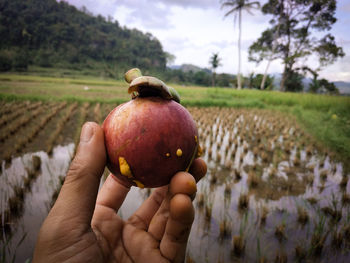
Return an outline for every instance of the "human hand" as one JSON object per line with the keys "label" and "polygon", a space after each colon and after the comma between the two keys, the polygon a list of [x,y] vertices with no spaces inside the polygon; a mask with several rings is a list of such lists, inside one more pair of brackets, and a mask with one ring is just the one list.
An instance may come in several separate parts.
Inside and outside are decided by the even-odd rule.
{"label": "human hand", "polygon": [[117,213],[131,187],[123,185],[113,175],[109,175],[100,191],[98,191],[101,176],[106,164],[106,153],[102,129],[95,123],[86,123],[83,127],[77,152],[68,172],[66,178],[56,202],[41,228],[34,253],[33,262],[183,262],[185,255],[187,242],[194,217],[194,210],[192,202],[196,192],[196,181],[200,180],[206,173],[206,163],[200,159],[196,159],[191,166],[189,173],[179,172],[172,179],[169,185],[155,189],[149,197],[127,221],[122,220]]}

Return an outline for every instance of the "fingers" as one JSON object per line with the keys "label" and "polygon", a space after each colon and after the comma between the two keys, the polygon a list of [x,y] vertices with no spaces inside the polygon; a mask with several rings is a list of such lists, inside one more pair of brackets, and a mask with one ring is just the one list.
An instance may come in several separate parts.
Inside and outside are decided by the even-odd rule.
{"label": "fingers", "polygon": [[173,177],[169,186],[169,192],[157,212],[154,216],[149,226],[148,231],[155,239],[160,241],[163,236],[165,231],[166,225],[169,219],[170,201],[172,197],[178,194],[183,194],[192,197],[196,193],[197,187],[196,189],[195,178],[191,174],[184,172],[179,172]]}
{"label": "fingers", "polygon": [[118,211],[122,204],[125,199],[126,196],[130,189],[130,187],[128,187],[121,183],[114,175],[110,174],[107,178],[98,194],[96,204],[110,208],[118,212]]}
{"label": "fingers", "polygon": [[169,185],[169,190],[172,196],[176,194],[186,194],[190,196],[193,196],[196,192],[197,191],[196,180],[191,174],[184,172],[179,172],[172,178],[170,186]]}
{"label": "fingers", "polygon": [[[178,172],[172,179],[170,185],[156,189],[128,221],[139,229],[147,230],[155,239],[160,241],[164,234],[166,225],[169,218],[169,213],[170,201],[173,196],[177,194],[182,194],[187,195],[193,199],[197,190],[196,185],[196,181],[198,181],[206,174],[207,168],[206,163],[200,159],[195,159],[190,169],[194,176],[186,172]],[[167,193],[168,188],[169,188],[169,192]]]}
{"label": "fingers", "polygon": [[194,160],[189,170],[189,173],[193,175],[197,182],[203,177],[204,177],[207,171],[207,166],[204,160],[198,158]]}
{"label": "fingers", "polygon": [[177,194],[170,200],[170,216],[168,221],[166,225],[165,232],[160,244],[160,248],[161,254],[172,262],[183,262],[185,255],[188,237],[189,235],[194,218],[194,209],[190,197],[187,195],[181,194]]}
{"label": "fingers", "polygon": [[89,122],[84,124],[81,132],[80,141],[75,158],[72,162],[57,200],[50,214],[58,216],[62,220],[67,219],[79,221],[79,223],[85,223],[89,227],[95,205],[101,175],[102,175],[106,162],[106,157],[103,132],[100,126],[95,123]]}
{"label": "fingers", "polygon": [[150,196],[147,199],[137,210],[129,219],[128,222],[132,224],[136,227],[140,229],[147,230],[152,219],[162,204],[168,190],[168,186],[164,186],[154,190]]}

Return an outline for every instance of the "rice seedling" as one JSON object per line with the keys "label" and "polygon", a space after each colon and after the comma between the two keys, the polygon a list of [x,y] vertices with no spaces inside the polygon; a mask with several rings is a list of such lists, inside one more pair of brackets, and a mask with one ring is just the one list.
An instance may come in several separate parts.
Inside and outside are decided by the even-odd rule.
{"label": "rice seedling", "polygon": [[283,251],[279,251],[276,253],[275,260],[274,262],[277,263],[286,263],[288,260],[287,254]]}
{"label": "rice seedling", "polygon": [[235,256],[239,257],[243,255],[245,250],[245,241],[243,236],[237,235],[235,236],[233,236],[232,243],[232,248],[233,246],[232,252]]}
{"label": "rice seedling", "polygon": [[44,111],[44,108],[40,108],[33,112],[29,115],[22,115],[18,120],[14,121],[12,121],[8,126],[7,125],[3,131],[4,132],[0,134],[0,141],[2,142],[9,138],[9,137],[14,135],[18,131],[23,128],[31,121],[37,117],[38,115]]}
{"label": "rice seedling", "polygon": [[261,158],[263,163],[265,163],[265,164],[269,162],[269,156],[266,151],[263,151],[261,154]]}
{"label": "rice seedling", "polygon": [[215,185],[216,184],[218,179],[216,173],[216,171],[213,171],[212,175],[211,173],[210,181],[210,185]]}
{"label": "rice seedling", "polygon": [[15,196],[10,197],[8,200],[8,205],[10,214],[13,215],[17,216],[23,208],[23,198],[21,198],[15,195]]}
{"label": "rice seedling", "polygon": [[238,169],[237,168],[234,172],[235,178],[238,182],[242,177],[241,171]]}
{"label": "rice seedling", "polygon": [[350,225],[348,222],[348,224],[343,226],[342,231],[344,234],[345,240],[348,242],[350,242]]}
{"label": "rice seedling", "polygon": [[345,192],[342,194],[342,204],[345,205],[349,205],[350,203],[350,195]]}
{"label": "rice seedling", "polygon": [[71,104],[65,113],[62,117],[58,122],[56,126],[56,130],[51,134],[47,142],[47,147],[46,152],[50,154],[52,154],[53,146],[54,148],[54,143],[58,136],[60,134],[64,127],[66,123],[69,119],[74,110],[76,109],[78,104],[76,103],[72,103],[74,104]]}
{"label": "rice seedling", "polygon": [[297,155],[294,159],[293,161],[293,165],[297,167],[300,166],[301,162],[300,160],[300,156]]}
{"label": "rice seedling", "polygon": [[312,186],[314,182],[314,178],[315,178],[314,174],[310,173],[308,175],[307,173],[304,177],[305,182],[309,185]]}
{"label": "rice seedling", "polygon": [[285,224],[283,221],[282,223],[278,225],[275,227],[275,231],[274,233],[279,242],[281,242],[286,239],[285,230],[286,225]]}
{"label": "rice seedling", "polygon": [[251,170],[248,173],[248,185],[252,188],[256,188],[258,186],[260,178],[259,177],[255,171]]}
{"label": "rice seedling", "polygon": [[249,199],[248,194],[245,193],[241,193],[239,197],[238,203],[238,207],[240,211],[243,211],[247,209],[249,205]]}
{"label": "rice seedling", "polygon": [[201,209],[204,207],[204,202],[205,204],[204,199],[204,195],[203,193],[199,193],[196,198],[197,202],[197,207]]}
{"label": "rice seedling", "polygon": [[305,208],[304,208],[300,206],[298,206],[297,209],[298,217],[298,221],[301,225],[305,225],[308,221],[309,220],[309,216]]}
{"label": "rice seedling", "polygon": [[37,172],[40,170],[41,166],[41,160],[39,156],[35,155],[33,155],[32,158],[33,169],[36,173]]}
{"label": "rice seedling", "polygon": [[225,198],[226,199],[231,198],[231,187],[229,183],[226,183],[225,186],[224,194]]}
{"label": "rice seedling", "polygon": [[231,227],[230,223],[226,218],[225,216],[224,219],[220,222],[219,229],[219,239],[222,240],[227,237],[231,235],[232,228]]}
{"label": "rice seedling", "polygon": [[297,246],[296,244],[295,251],[295,258],[297,262],[304,262],[307,256],[307,252],[303,245],[298,244]]}
{"label": "rice seedling", "polygon": [[334,207],[326,206],[321,209],[325,215],[327,215],[331,217],[333,223],[335,223],[339,222],[342,216],[341,211],[338,210],[333,208]]}
{"label": "rice seedling", "polygon": [[212,207],[213,207],[212,203],[206,203],[205,206],[205,218],[207,223],[209,223],[211,221],[212,215]]}
{"label": "rice seedling", "polygon": [[260,238],[258,234],[257,239],[257,258],[259,263],[267,263],[268,261],[266,257],[262,255],[262,252],[260,242]]}
{"label": "rice seedling", "polygon": [[220,153],[217,153],[217,158],[216,160],[219,164],[221,161],[222,157]]}
{"label": "rice seedling", "polygon": [[7,161],[10,161],[12,156],[13,155],[23,149],[25,145],[41,131],[45,126],[61,109],[65,107],[67,103],[65,102],[58,104],[52,111],[52,112],[42,117],[40,121],[37,126],[34,126],[25,136],[17,138],[17,139],[13,147],[8,149],[7,150],[3,155],[3,159]]}
{"label": "rice seedling", "polygon": [[325,230],[326,220],[326,218],[321,214],[319,214],[319,216],[318,221],[315,222],[315,226],[311,237],[310,246],[310,253],[312,256],[319,257],[321,254],[324,247],[325,242],[328,235],[328,231]]}
{"label": "rice seedling", "polygon": [[310,156],[312,155],[314,151],[312,146],[308,145],[310,146],[306,147],[305,151],[308,157],[312,157]]}
{"label": "rice seedling", "polygon": [[339,231],[335,230],[332,235],[331,243],[333,247],[333,248],[338,249],[339,249],[342,247],[343,241],[343,237],[344,239],[342,231]]}
{"label": "rice seedling", "polygon": [[320,178],[322,181],[326,181],[327,180],[328,172],[328,171],[324,169],[320,171]]}
{"label": "rice seedling", "polygon": [[233,168],[233,164],[232,160],[226,160],[225,163],[225,167],[230,170]]}
{"label": "rice seedling", "polygon": [[348,176],[347,176],[344,174],[341,181],[339,185],[342,189],[346,189],[348,182]]}
{"label": "rice seedling", "polygon": [[262,206],[260,210],[261,214],[260,216],[260,220],[261,224],[265,224],[266,222],[267,216],[269,212],[268,207],[266,206]]}
{"label": "rice seedling", "polygon": [[16,107],[15,110],[12,110],[12,108],[9,108],[9,111],[3,114],[1,118],[0,119],[0,127],[1,127],[9,123],[15,122],[17,118],[22,116],[27,112],[34,110],[43,104],[42,102],[36,102],[38,103],[28,104],[23,104],[22,107]]}

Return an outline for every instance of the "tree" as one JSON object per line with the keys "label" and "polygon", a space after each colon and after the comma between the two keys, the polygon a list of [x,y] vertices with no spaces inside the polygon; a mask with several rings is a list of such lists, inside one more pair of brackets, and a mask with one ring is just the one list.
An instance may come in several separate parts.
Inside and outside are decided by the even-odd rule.
{"label": "tree", "polygon": [[170,66],[175,62],[176,56],[168,52],[165,52],[166,61],[166,65],[169,66]]}
{"label": "tree", "polygon": [[[341,47],[336,46],[334,37],[329,33],[319,39],[319,31],[329,31],[336,20],[334,16],[336,8],[336,0],[273,0],[269,0],[262,8],[263,13],[274,16],[270,21],[271,27],[263,32],[261,36],[257,41],[253,43],[249,49],[250,59],[259,63],[265,58],[272,55],[274,59],[281,59],[284,66],[280,88],[281,92],[286,90],[286,83],[291,76],[295,73],[299,63],[306,63],[301,59],[306,59],[314,55],[318,57],[319,63],[318,70],[327,65],[334,62],[337,58],[345,55]],[[274,34],[277,30],[278,34]]]}
{"label": "tree", "polygon": [[333,94],[339,94],[339,90],[336,88],[335,84],[330,82],[327,80],[323,78],[320,80],[319,81],[319,85],[321,90],[323,90],[328,93]]}
{"label": "tree", "polygon": [[81,69],[86,68],[95,69],[96,74],[120,75],[131,67],[140,67],[144,70],[162,71],[166,69],[166,55],[160,42],[152,35],[135,29],[121,28],[117,21],[100,16],[94,17],[84,8],[80,11],[65,1],[48,0],[44,1],[40,0],[0,0],[0,51],[0,57],[5,60],[0,66],[3,71],[11,69],[18,70],[26,70],[28,65],[33,65]]}
{"label": "tree", "polygon": [[223,2],[221,7],[224,8],[229,8],[229,10],[224,16],[226,17],[233,14],[234,16],[234,20],[236,20],[238,14],[238,26],[239,30],[238,41],[238,68],[237,81],[237,85],[238,89],[242,89],[241,82],[241,33],[242,15],[242,11],[244,10],[251,14],[251,9],[254,8],[260,8],[260,4],[258,1],[250,2],[250,0],[228,0],[224,2]]}
{"label": "tree", "polygon": [[249,88],[256,89],[261,89],[261,86],[262,80],[265,76],[264,86],[263,89],[269,90],[273,89],[273,86],[274,78],[269,76],[269,75],[264,76],[263,74],[258,74],[254,75],[254,73],[253,73],[249,75]]}
{"label": "tree", "polygon": [[289,72],[289,68],[287,73],[289,77],[285,80],[285,89],[286,91],[295,92],[299,92],[303,91],[304,87],[302,82],[303,78],[303,75],[302,75],[296,71],[292,70],[294,71]]}
{"label": "tree", "polygon": [[221,58],[219,58],[219,54],[217,53],[213,53],[211,57],[210,58],[209,62],[212,68],[212,84],[213,88],[215,86],[216,70],[217,67],[221,66]]}

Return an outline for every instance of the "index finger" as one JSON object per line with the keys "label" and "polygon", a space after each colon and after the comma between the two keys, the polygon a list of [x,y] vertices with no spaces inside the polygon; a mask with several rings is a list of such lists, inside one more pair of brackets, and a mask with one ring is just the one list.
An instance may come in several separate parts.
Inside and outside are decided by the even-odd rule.
{"label": "index finger", "polygon": [[96,205],[99,205],[107,207],[112,209],[116,212],[119,212],[118,211],[125,199],[130,189],[131,188],[122,183],[117,179],[117,177],[112,174],[110,174],[107,178],[98,194],[96,202]]}

